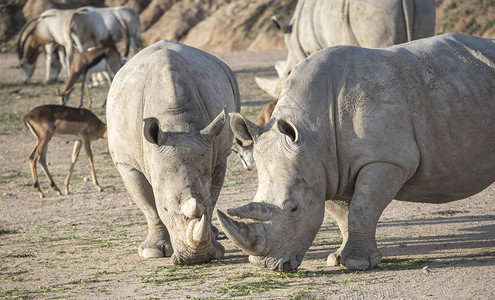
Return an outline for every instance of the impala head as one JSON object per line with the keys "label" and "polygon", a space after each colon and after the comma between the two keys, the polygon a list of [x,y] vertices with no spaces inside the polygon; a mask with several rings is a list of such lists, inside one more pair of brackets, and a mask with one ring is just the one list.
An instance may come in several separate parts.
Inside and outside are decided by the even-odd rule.
{"label": "impala head", "polygon": [[150,165],[154,165],[150,172],[150,178],[160,217],[168,229],[174,251],[172,258],[174,264],[192,264],[221,258],[225,252],[223,246],[216,241],[211,229],[211,219],[216,199],[211,194],[211,180],[213,172],[213,139],[222,131],[227,116],[224,109],[209,125],[201,129],[192,127],[188,132],[163,132],[158,119],[153,117],[144,120],[144,136],[151,149]]}
{"label": "impala head", "polygon": [[68,102],[70,97],[71,92],[73,91],[74,87],[72,87],[65,91],[63,89],[62,91],[57,88],[56,90],[57,96],[58,101],[60,104],[65,106]]}
{"label": "impala head", "polygon": [[302,134],[289,119],[273,119],[264,127],[260,127],[237,114],[231,114],[231,127],[237,137],[242,140],[254,140],[254,156],[257,163],[259,186],[253,202],[237,208],[232,208],[227,210],[228,215],[238,217],[241,221],[235,221],[225,214],[218,210],[219,221],[226,235],[241,249],[249,255],[250,262],[258,266],[275,270],[287,272],[295,269],[299,266],[307,250],[310,246],[323,220],[324,202],[326,185],[324,176],[315,176],[315,174],[325,174],[324,166],[314,156],[313,144],[305,143]]}
{"label": "impala head", "polygon": [[240,157],[243,167],[248,170],[252,170],[254,167],[253,145],[253,140],[242,141],[240,139],[236,138],[235,138],[235,142],[234,147],[232,150]]}

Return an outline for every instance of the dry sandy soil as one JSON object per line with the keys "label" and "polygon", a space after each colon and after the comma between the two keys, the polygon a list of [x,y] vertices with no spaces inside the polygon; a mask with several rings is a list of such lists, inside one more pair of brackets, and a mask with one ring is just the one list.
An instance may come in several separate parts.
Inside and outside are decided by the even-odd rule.
{"label": "dry sandy soil", "polygon": [[[50,190],[44,176],[39,178],[47,197],[40,199],[32,186],[31,174],[26,158],[36,142],[23,124],[22,118],[31,109],[39,104],[55,103],[54,90],[63,84],[40,85],[43,63],[38,66],[34,84],[21,85],[15,54],[0,54],[0,298],[12,299],[49,298],[78,299],[154,299],[158,298],[205,299],[224,298],[337,299],[493,299],[495,292],[495,187],[491,186],[481,193],[466,200],[440,205],[394,202],[383,213],[377,229],[378,245],[384,256],[383,263],[373,270],[358,272],[339,267],[326,267],[326,256],[340,245],[341,238],[333,219],[327,215],[315,240],[298,271],[286,274],[263,270],[249,264],[246,256],[221,234],[221,243],[227,248],[224,259],[201,265],[182,267],[172,266],[170,258],[144,260],[138,256],[137,247],[145,237],[146,227],[144,217],[128,195],[112,163],[105,140],[92,143],[98,178],[105,191],[99,193],[90,182],[83,182],[89,175],[89,164],[82,153],[72,180],[72,195],[57,196]],[[284,51],[218,53],[219,57],[228,63],[235,71],[240,85],[244,114],[253,119],[263,104],[271,100],[256,87],[254,76],[275,75],[272,65],[286,55]],[[257,185],[256,171],[244,171],[236,155],[231,155],[225,182],[217,207],[222,209],[246,203],[254,196]],[[50,144],[48,155],[49,167],[60,188],[69,166],[72,143],[54,139]],[[104,110],[100,106],[108,90],[107,86],[93,89],[94,112],[104,119]],[[80,94],[78,88],[73,93],[70,104],[76,104]]]}

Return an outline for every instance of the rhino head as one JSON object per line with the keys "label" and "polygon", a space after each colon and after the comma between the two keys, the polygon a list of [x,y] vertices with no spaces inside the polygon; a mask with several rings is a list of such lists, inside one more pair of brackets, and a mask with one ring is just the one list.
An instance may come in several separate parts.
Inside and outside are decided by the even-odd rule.
{"label": "rhino head", "polygon": [[211,223],[212,214],[220,188],[212,185],[212,179],[214,171],[214,138],[222,131],[226,118],[225,108],[211,123],[201,130],[193,128],[187,132],[161,132],[159,120],[153,117],[144,120],[144,137],[151,145],[152,149],[148,164],[155,201],[160,218],[168,230],[173,250],[172,260],[175,265],[191,264],[205,262],[223,257],[224,247],[216,241],[217,233]]}
{"label": "rhino head", "polygon": [[261,127],[243,118],[240,114],[231,113],[231,126],[237,138],[244,140],[250,139],[254,141],[254,154],[257,164],[259,186],[253,202],[237,208],[227,209],[227,215],[240,218],[238,222],[217,209],[218,218],[222,228],[228,237],[241,249],[246,253],[250,255],[249,259],[254,265],[275,270],[287,272],[295,269],[300,265],[307,250],[310,246],[323,221],[326,182],[324,177],[316,174],[325,174],[323,164],[313,157],[312,145],[304,144],[304,139],[292,122],[288,119],[271,119],[265,127]]}

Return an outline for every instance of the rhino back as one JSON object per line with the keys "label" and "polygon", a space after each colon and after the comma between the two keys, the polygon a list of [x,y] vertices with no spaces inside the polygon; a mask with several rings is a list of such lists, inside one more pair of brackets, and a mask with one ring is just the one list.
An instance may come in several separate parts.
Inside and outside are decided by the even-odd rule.
{"label": "rhino back", "polygon": [[[160,41],[138,53],[119,71],[114,80],[108,98],[107,118],[109,126],[109,145],[113,145],[110,150],[116,162],[126,162],[146,173],[148,168],[143,158],[144,153],[149,152],[149,144],[144,140],[143,131],[143,119],[153,117],[159,120],[161,130],[176,133],[202,129],[206,126],[226,107],[228,112],[238,112],[240,108],[240,98],[236,80],[231,70],[222,62],[213,56],[200,50],[177,43],[168,41]],[[226,155],[234,138],[227,121],[222,131],[215,140],[214,144],[215,150],[219,156]]]}
{"label": "rhino back", "polygon": [[[314,143],[328,167],[339,179],[336,196],[348,193],[360,168],[366,164],[375,161],[386,161],[400,165],[410,178],[397,197],[409,201],[441,202],[463,198],[483,189],[495,179],[495,117],[495,42],[490,40],[456,34],[443,35],[381,50],[342,46],[323,50],[299,64],[287,81],[273,116],[277,118],[288,115],[308,133],[309,143]],[[323,131],[320,124],[328,124]]]}
{"label": "rhino back", "polygon": [[290,52],[300,61],[313,53],[330,46],[341,45],[352,45],[370,48],[379,48],[407,42],[408,37],[403,3],[408,3],[411,8],[411,37],[415,39],[433,35],[435,23],[435,6],[434,1],[396,0],[347,0],[325,1],[306,0],[298,2],[291,22],[292,26],[292,31],[287,38],[286,42]]}

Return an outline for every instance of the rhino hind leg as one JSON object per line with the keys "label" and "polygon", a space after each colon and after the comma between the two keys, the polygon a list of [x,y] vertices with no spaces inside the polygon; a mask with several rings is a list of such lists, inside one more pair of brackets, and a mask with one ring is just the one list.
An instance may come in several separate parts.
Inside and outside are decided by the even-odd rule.
{"label": "rhino hind leg", "polygon": [[119,171],[124,182],[126,188],[132,198],[144,214],[147,221],[148,229],[148,234],[146,239],[139,247],[139,256],[146,258],[152,258],[170,256],[174,253],[170,241],[170,237],[167,229],[159,217],[156,207],[152,186],[141,172],[134,168],[125,164],[117,164],[117,168]]}
{"label": "rhino hind leg", "polygon": [[349,203],[344,201],[334,200],[327,200],[325,203],[325,208],[328,213],[335,219],[339,227],[343,240],[341,245],[338,250],[328,255],[327,264],[329,266],[336,266],[340,265],[341,253],[348,239],[348,223]]}
{"label": "rhino hind leg", "polygon": [[375,236],[377,223],[380,216],[385,208],[389,204],[400,189],[407,178],[401,168],[396,164],[381,162],[375,162],[362,167],[357,177],[353,197],[349,206],[348,225],[348,239],[340,253],[340,263],[350,269],[364,270],[372,268],[381,263],[381,255],[377,247]]}

